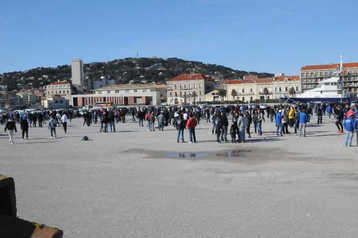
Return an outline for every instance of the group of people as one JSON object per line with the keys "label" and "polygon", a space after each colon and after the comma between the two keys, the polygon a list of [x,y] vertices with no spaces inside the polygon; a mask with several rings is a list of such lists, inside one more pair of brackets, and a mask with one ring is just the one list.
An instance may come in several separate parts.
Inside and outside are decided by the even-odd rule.
{"label": "group of people", "polygon": [[[189,143],[197,143],[195,129],[203,118],[208,123],[212,123],[212,127],[211,131],[216,137],[216,142],[220,143],[224,142],[228,142],[228,133],[231,137],[231,143],[245,143],[246,138],[251,138],[251,129],[253,125],[254,134],[263,135],[262,124],[267,120],[275,123],[276,127],[276,136],[282,136],[285,134],[295,133],[299,136],[306,137],[306,124],[310,122],[312,114],[316,114],[318,124],[323,123],[323,116],[327,114],[330,119],[334,115],[336,125],[338,129],[338,133],[341,134],[346,130],[346,135],[345,146],[351,146],[354,132],[357,132],[357,143],[358,141],[358,120],[355,119],[358,114],[358,109],[353,105],[334,103],[330,104],[319,104],[301,103],[298,105],[276,105],[272,107],[266,107],[264,111],[259,105],[239,105],[200,107],[157,107],[125,108],[118,109],[114,108],[104,108],[88,110],[84,110],[82,115],[83,119],[83,126],[100,123],[100,132],[116,132],[116,123],[120,122],[125,123],[127,116],[131,116],[134,123],[137,119],[140,127],[144,127],[145,120],[149,131],[164,131],[164,128],[170,125],[176,128],[177,132],[177,142],[185,142],[184,135],[185,130],[189,130]],[[1,116],[1,123],[6,123],[5,129],[9,134],[9,143],[13,144],[13,135],[17,130],[16,123],[20,123],[23,139],[28,139],[29,135],[29,127],[43,126],[47,121],[50,132],[51,138],[57,137],[56,128],[62,126],[66,134],[67,130],[67,123],[73,118],[81,115],[76,111],[64,110],[66,111],[44,111],[32,113],[24,112],[7,113]],[[290,132],[289,128],[295,130]]]}
{"label": "group of people", "polygon": [[17,132],[17,128],[16,124],[17,122],[20,126],[22,138],[28,140],[29,138],[29,127],[36,127],[38,121],[38,127],[42,127],[48,119],[48,128],[50,131],[51,138],[57,137],[56,128],[61,125],[64,129],[64,133],[67,133],[67,128],[68,118],[72,119],[72,113],[67,110],[65,111],[46,111],[31,113],[24,111],[22,112],[6,113],[1,116],[1,124],[6,124],[4,130],[6,132],[8,132],[9,138],[9,142],[12,146],[14,144],[13,135]]}

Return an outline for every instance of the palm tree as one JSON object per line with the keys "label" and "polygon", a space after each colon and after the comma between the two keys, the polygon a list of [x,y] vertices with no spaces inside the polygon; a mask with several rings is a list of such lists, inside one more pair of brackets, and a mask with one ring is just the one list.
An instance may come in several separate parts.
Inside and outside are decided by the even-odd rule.
{"label": "palm tree", "polygon": [[289,93],[292,97],[295,93],[296,95],[296,92],[294,88],[295,87],[292,87],[289,89]]}
{"label": "palm tree", "polygon": [[237,91],[234,89],[232,89],[231,94],[232,98],[233,96],[233,100],[234,102],[237,95]]}
{"label": "palm tree", "polygon": [[218,90],[218,94],[221,98],[221,100],[222,102],[224,98],[227,94],[227,91],[224,89],[220,89]]}

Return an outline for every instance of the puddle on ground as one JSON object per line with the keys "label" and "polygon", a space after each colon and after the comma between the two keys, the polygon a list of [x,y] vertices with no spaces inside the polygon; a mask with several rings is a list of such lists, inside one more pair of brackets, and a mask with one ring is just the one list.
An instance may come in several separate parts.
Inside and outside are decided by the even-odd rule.
{"label": "puddle on ground", "polygon": [[219,153],[213,153],[195,152],[197,153],[189,152],[169,152],[164,155],[168,158],[202,158],[206,157],[227,158],[242,157],[246,156],[243,154],[246,153],[251,152],[251,150],[235,150],[231,151],[227,151]]}
{"label": "puddle on ground", "polygon": [[170,153],[166,153],[166,157],[171,158],[200,158],[204,157],[213,156],[213,154],[205,153],[192,153],[186,152],[182,153],[176,152],[168,152]]}

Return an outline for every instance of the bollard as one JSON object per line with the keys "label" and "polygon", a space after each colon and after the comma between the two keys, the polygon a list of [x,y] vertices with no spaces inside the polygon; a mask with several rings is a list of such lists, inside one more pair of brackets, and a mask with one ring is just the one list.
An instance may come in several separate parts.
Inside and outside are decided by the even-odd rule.
{"label": "bollard", "polygon": [[46,226],[42,224],[39,224],[20,219],[16,216],[17,212],[16,207],[15,184],[13,178],[0,175],[0,238],[63,238],[63,232],[59,229]]}
{"label": "bollard", "polygon": [[16,203],[15,190],[15,186],[13,178],[0,175],[0,212],[1,214],[5,214],[9,216],[16,217]]}

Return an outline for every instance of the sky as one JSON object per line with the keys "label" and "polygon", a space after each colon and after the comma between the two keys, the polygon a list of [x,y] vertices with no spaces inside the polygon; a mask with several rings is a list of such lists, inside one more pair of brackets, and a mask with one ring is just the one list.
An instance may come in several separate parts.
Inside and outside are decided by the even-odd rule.
{"label": "sky", "polygon": [[283,73],[287,75],[299,75],[301,66],[316,64],[339,63],[340,54],[344,54],[344,62],[358,62],[358,13],[358,1],[354,0],[184,0],[12,0],[0,0],[0,73],[24,70],[39,67],[53,67],[71,63],[71,59],[81,58],[86,63],[134,57],[139,53],[139,57],[174,57],[227,66],[239,70],[275,73]]}

